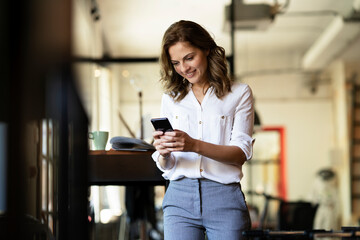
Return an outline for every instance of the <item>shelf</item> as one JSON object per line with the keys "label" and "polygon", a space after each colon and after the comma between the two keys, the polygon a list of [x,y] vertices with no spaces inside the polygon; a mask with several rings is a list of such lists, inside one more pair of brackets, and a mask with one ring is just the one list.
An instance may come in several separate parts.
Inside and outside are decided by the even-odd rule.
{"label": "shelf", "polygon": [[352,181],[360,181],[360,176],[354,176],[354,175],[351,177]]}
{"label": "shelf", "polygon": [[353,194],[351,198],[354,199],[360,199],[360,194]]}

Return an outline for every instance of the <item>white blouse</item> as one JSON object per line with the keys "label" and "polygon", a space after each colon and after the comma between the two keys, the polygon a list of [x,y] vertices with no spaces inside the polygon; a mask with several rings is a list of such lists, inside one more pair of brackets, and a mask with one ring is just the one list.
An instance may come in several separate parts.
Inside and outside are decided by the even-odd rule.
{"label": "white blouse", "polygon": [[[229,145],[238,146],[245,153],[247,161],[251,159],[254,139],[252,139],[253,126],[254,122],[254,111],[252,91],[247,84],[239,83],[234,83],[231,92],[221,99],[217,98],[212,88],[208,90],[201,104],[197,100],[191,88],[185,98],[179,102],[175,102],[169,95],[163,93],[161,109],[161,117],[167,117],[171,123],[174,129],[178,129],[184,131],[192,138],[219,145]],[[242,167],[227,164],[214,160],[193,152],[171,152],[175,159],[175,164],[173,168],[165,170],[161,167],[158,161],[159,154],[156,150],[152,156],[158,167],[163,173],[164,178],[170,180],[176,180],[183,177],[194,178],[205,178],[225,184],[239,182],[243,176]]]}

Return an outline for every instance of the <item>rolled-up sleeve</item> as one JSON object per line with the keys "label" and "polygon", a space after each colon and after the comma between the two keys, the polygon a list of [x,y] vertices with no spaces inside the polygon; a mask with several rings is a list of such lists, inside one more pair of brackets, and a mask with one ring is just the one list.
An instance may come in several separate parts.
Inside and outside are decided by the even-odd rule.
{"label": "rolled-up sleeve", "polygon": [[[162,168],[162,167],[159,162],[158,160],[160,155],[159,152],[155,151],[152,155],[153,160],[155,161],[156,165],[160,171],[164,172],[163,173],[162,175],[164,178],[165,179],[169,180],[171,177],[173,173],[176,168],[176,164],[177,162],[175,158],[174,158],[175,160],[175,165],[170,169],[166,169]],[[171,156],[173,157],[175,156]]]}
{"label": "rolled-up sleeve", "polygon": [[231,136],[230,145],[237,146],[241,148],[246,156],[246,159],[249,160],[252,158],[253,152],[253,144],[255,140],[252,137],[254,122],[254,102],[252,92],[250,87],[246,85],[246,86],[243,90],[242,96],[236,108]]}

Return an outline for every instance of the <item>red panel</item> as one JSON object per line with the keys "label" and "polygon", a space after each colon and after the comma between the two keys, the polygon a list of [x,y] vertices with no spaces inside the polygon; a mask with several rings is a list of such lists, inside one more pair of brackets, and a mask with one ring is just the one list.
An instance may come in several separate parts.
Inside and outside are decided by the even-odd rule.
{"label": "red panel", "polygon": [[280,140],[280,168],[280,180],[278,186],[278,191],[280,195],[280,196],[283,200],[287,200],[287,171],[286,150],[286,132],[284,127],[267,127],[269,126],[261,128],[264,131],[277,131],[279,132]]}

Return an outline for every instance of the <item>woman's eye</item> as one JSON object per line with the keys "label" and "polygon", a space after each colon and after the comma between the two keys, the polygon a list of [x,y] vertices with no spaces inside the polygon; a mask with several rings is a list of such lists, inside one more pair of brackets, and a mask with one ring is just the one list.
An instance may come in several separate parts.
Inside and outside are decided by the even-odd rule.
{"label": "woman's eye", "polygon": [[179,64],[177,62],[173,62],[172,65],[175,66]]}
{"label": "woman's eye", "polygon": [[194,57],[189,57],[185,59],[189,61],[192,60],[193,58]]}

